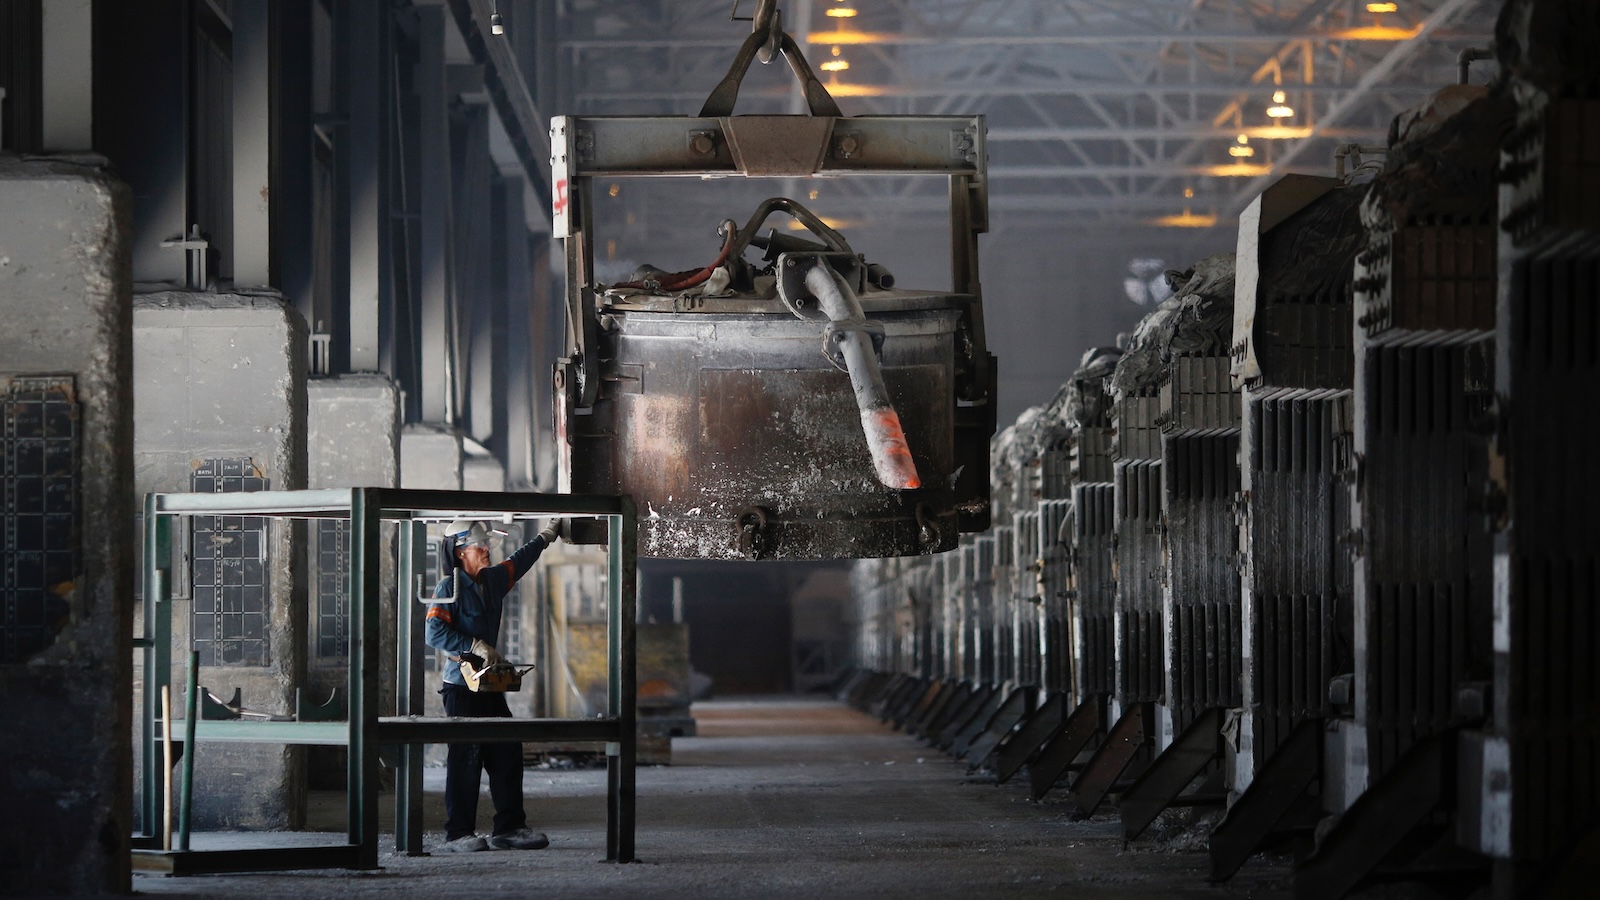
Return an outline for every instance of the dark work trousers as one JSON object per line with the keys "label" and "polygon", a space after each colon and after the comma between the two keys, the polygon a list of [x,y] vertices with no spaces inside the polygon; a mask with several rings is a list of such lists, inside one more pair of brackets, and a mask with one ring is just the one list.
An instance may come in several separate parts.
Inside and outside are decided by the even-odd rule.
{"label": "dark work trousers", "polygon": [[[481,774],[487,770],[491,797],[495,808],[493,834],[500,834],[526,827],[526,817],[523,799],[523,766],[521,745],[515,741],[477,744],[451,743],[448,750],[445,792],[446,820],[446,839],[451,840],[475,833],[480,789]],[[446,683],[440,688],[446,713],[450,717],[512,717],[504,693],[476,693],[464,686]]]}

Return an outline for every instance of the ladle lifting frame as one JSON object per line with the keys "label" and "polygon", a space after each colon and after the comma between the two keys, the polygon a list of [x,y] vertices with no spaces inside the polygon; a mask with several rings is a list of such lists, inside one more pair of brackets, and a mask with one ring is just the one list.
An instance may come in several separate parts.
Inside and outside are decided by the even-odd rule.
{"label": "ladle lifting frame", "polygon": [[[636,521],[633,502],[628,497],[368,488],[227,493],[152,493],[145,498],[143,555],[144,635],[135,645],[142,654],[143,701],[138,736],[142,746],[140,832],[134,842],[134,869],[178,875],[289,869],[378,867],[380,745],[397,749],[395,852],[422,855],[422,745],[498,741],[604,745],[608,771],[606,860],[625,863],[634,859],[636,730]],[[173,573],[184,557],[173,528],[194,516],[245,516],[275,519],[346,519],[350,525],[349,626],[347,713],[331,721],[315,710],[297,710],[292,720],[215,720],[204,716],[192,653],[188,688],[182,730],[181,796],[175,847],[163,850],[164,806],[171,771],[164,771],[159,698],[172,679]],[[419,594],[428,550],[427,523],[464,519],[507,522],[554,516],[584,516],[607,536],[608,703],[605,715],[588,719],[456,718],[422,716],[425,691],[419,650],[424,608],[433,591]],[[224,742],[343,746],[348,749],[348,840],[308,846],[305,841],[262,837],[270,846],[242,847],[233,839],[222,849],[191,847],[189,813],[196,745]],[[396,715],[381,715],[379,665],[383,520],[399,526]]]}
{"label": "ladle lifting frame", "polygon": [[[668,558],[811,559],[901,556],[952,550],[962,532],[983,531],[989,525],[989,442],[995,426],[994,361],[986,349],[976,239],[987,227],[985,126],[982,116],[843,116],[782,26],[773,2],[762,0],[754,17],[755,27],[697,117],[554,117],[551,130],[554,233],[565,245],[568,352],[555,369],[555,409],[561,490],[630,494],[640,506],[641,555]],[[721,255],[706,268],[673,274],[650,270],[631,281],[607,286],[595,279],[593,179],[638,177],[838,177],[864,175],[943,175],[949,182],[952,291],[906,291],[880,266],[867,264],[836,231],[791,198],[763,201],[743,228],[724,220]],[[803,88],[809,115],[732,115],[740,84],[753,59],[784,55]],[[811,233],[803,239],[759,229],[771,213],[786,213]],[[750,245],[766,249],[765,270],[741,258]]]}

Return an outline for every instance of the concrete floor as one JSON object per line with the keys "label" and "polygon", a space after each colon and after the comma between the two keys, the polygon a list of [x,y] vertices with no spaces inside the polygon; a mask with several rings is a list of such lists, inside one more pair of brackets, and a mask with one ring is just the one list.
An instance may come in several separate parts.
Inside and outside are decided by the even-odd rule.
{"label": "concrete floor", "polygon": [[[1063,799],[1029,803],[1024,778],[999,786],[869,717],[831,701],[802,698],[764,698],[696,703],[699,737],[674,740],[673,766],[639,769],[638,863],[604,865],[604,770],[530,768],[525,776],[530,821],[552,838],[548,850],[406,857],[392,853],[393,837],[386,837],[379,872],[318,871],[183,878],[135,877],[134,888],[140,894],[219,897],[521,897],[596,898],[1037,896],[1063,894],[1078,898],[1291,897],[1287,861],[1256,858],[1226,886],[1207,886],[1205,842],[1174,826],[1165,842],[1146,837],[1124,849],[1115,815],[1073,823]],[[316,827],[335,832],[343,828],[342,795],[317,798]],[[442,769],[427,770],[430,827],[442,821]],[[490,807],[486,793],[480,810],[486,832]],[[443,839],[436,831],[427,836],[430,850]]]}

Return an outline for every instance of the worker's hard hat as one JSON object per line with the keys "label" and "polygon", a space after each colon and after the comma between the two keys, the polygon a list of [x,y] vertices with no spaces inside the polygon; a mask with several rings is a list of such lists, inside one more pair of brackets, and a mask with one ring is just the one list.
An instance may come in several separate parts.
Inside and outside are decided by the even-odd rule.
{"label": "worker's hard hat", "polygon": [[450,539],[456,548],[479,546],[491,548],[499,545],[505,533],[491,530],[482,521],[456,520],[445,527],[445,536]]}

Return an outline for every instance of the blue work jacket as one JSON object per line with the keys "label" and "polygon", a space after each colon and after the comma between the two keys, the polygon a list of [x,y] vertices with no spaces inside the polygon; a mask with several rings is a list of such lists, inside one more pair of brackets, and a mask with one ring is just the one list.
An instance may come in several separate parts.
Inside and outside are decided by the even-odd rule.
{"label": "blue work jacket", "polygon": [[[431,604],[426,617],[425,640],[428,646],[444,651],[452,658],[469,651],[475,638],[498,648],[504,598],[519,579],[529,571],[548,545],[544,537],[536,536],[503,562],[485,567],[474,579],[461,572],[459,579],[452,577],[441,580],[435,590],[435,598],[453,597],[457,580],[462,585],[461,594],[452,604]],[[446,683],[466,685],[458,660],[447,658],[442,678]]]}

